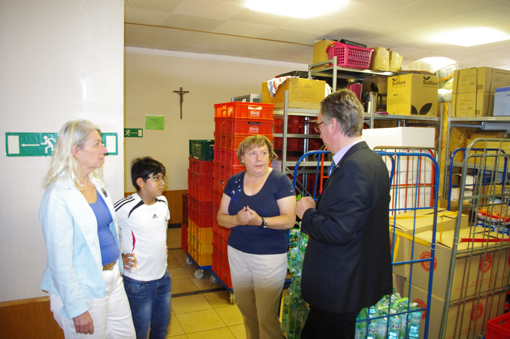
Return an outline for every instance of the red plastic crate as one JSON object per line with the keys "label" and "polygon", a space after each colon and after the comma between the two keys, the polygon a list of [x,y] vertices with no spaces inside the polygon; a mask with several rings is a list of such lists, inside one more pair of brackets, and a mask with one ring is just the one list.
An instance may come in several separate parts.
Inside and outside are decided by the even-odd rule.
{"label": "red plastic crate", "polygon": [[223,133],[216,131],[214,133],[215,140],[215,144],[214,144],[216,147],[225,148],[225,145],[222,143],[225,143],[225,139],[221,137],[223,137]]}
{"label": "red plastic crate", "polygon": [[194,181],[195,176],[191,169],[188,169],[188,185],[190,185],[191,183],[191,185],[195,184],[195,179]]}
{"label": "red plastic crate", "polygon": [[212,265],[211,269],[216,273],[218,269],[218,260],[219,252],[217,248],[213,243],[212,261]]}
{"label": "red plastic crate", "polygon": [[182,224],[181,225],[181,249],[186,252],[188,249],[188,231],[186,226]]}
{"label": "red plastic crate", "polygon": [[371,57],[374,50],[370,48],[366,48],[349,45],[338,42],[334,42],[327,48],[328,58],[332,60],[335,55],[337,58],[337,65],[342,67],[346,67],[362,69],[368,69],[370,65]]}
{"label": "red plastic crate", "polygon": [[212,215],[212,209],[213,211],[212,205],[212,201],[198,201],[200,200],[194,198],[193,200],[194,208],[195,212],[200,215]]}
{"label": "red plastic crate", "polygon": [[505,314],[492,319],[487,322],[486,339],[506,339],[510,338],[510,313],[505,313]]}
{"label": "red plastic crate", "polygon": [[232,133],[239,134],[237,133],[246,134],[272,134],[273,120],[253,119],[227,119],[227,129],[224,133]]}
{"label": "red plastic crate", "polygon": [[221,200],[223,193],[223,191],[219,191],[215,189],[213,191],[213,196],[212,198],[213,204],[219,205],[221,204]]}
{"label": "red plastic crate", "polygon": [[196,173],[197,171],[197,164],[198,160],[190,157],[189,160],[189,169],[192,173]]}
{"label": "red plastic crate", "polygon": [[214,104],[215,110],[215,118],[240,118],[263,119],[273,119],[273,110],[274,106],[273,104],[263,103],[239,102],[229,102],[225,103]]}
{"label": "red plastic crate", "polygon": [[[226,139],[226,149],[236,150],[240,146],[239,145],[244,139],[248,137],[253,136],[253,134],[245,134],[239,133],[241,134],[226,134],[224,135]],[[273,140],[273,136],[271,131],[270,134],[261,134],[267,137],[270,141],[272,144]]]}
{"label": "red plastic crate", "polygon": [[[296,138],[287,138],[287,151],[298,152],[303,152],[304,146],[304,139]],[[280,138],[275,138],[275,142],[274,147],[275,150],[283,150],[283,140]]]}
{"label": "red plastic crate", "polygon": [[212,217],[209,213],[209,215],[204,215],[196,214],[196,220],[195,224],[200,228],[211,228],[212,226]]}
{"label": "red plastic crate", "polygon": [[196,160],[196,170],[195,174],[200,175],[212,175],[213,171],[213,161],[208,161]]}
{"label": "red plastic crate", "polygon": [[217,205],[213,203],[213,217],[216,218],[216,215],[217,217],[219,210],[220,212],[220,205]]}
{"label": "red plastic crate", "polygon": [[[221,177],[214,177],[214,189],[215,191],[223,193],[223,191],[227,182],[226,180],[225,180]],[[214,199],[214,196],[213,198],[213,202],[216,203]]]}
{"label": "red plastic crate", "polygon": [[198,189],[211,188],[213,187],[213,174],[211,173],[209,174],[199,175],[195,175],[195,180],[194,184],[195,184],[200,188]]}
{"label": "red plastic crate", "polygon": [[193,186],[196,187],[196,188],[194,197],[198,200],[201,201],[212,201],[212,192],[213,188],[212,186],[210,187],[204,188],[206,187]]}
{"label": "red plastic crate", "polygon": [[218,133],[229,133],[229,125],[227,121],[228,120],[230,119],[226,118],[214,118],[215,124],[215,132]]}
{"label": "red plastic crate", "polygon": [[309,142],[309,150],[319,150],[324,144],[322,140],[323,139],[310,139]]}
{"label": "red plastic crate", "polygon": [[[220,163],[220,167],[222,166],[239,165],[239,162],[237,158],[236,151],[237,150],[219,148],[215,148],[215,151],[216,157]],[[218,172],[218,169],[217,168],[215,174],[219,173]],[[218,167],[218,163],[216,166]]]}

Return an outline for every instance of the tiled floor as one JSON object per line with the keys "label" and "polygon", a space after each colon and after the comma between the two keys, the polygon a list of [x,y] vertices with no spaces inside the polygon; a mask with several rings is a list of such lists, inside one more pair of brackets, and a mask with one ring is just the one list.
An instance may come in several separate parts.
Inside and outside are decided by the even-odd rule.
{"label": "tiled floor", "polygon": [[211,274],[209,270],[203,272],[203,278],[199,279],[195,278],[195,272],[197,268],[193,265],[186,265],[186,253],[180,249],[181,228],[170,228],[167,233],[167,245],[169,249],[168,266],[172,284],[171,318],[167,338],[178,339],[237,339],[246,338],[242,317],[236,305],[230,303],[230,292],[222,287],[220,283],[212,284],[210,280]]}

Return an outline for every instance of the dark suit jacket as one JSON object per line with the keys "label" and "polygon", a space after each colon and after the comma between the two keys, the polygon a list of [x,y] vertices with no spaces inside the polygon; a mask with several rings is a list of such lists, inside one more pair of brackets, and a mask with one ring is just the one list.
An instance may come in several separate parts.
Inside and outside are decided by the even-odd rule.
{"label": "dark suit jacket", "polygon": [[389,236],[389,177],[387,168],[380,156],[368,148],[367,144],[363,141],[351,147],[340,161],[339,166],[331,175],[317,203],[316,209],[309,209],[304,213],[302,221],[302,230],[310,236],[303,265],[301,287],[303,299],[312,306],[335,313],[357,312],[364,308],[376,304],[382,296],[392,293],[392,269]]}

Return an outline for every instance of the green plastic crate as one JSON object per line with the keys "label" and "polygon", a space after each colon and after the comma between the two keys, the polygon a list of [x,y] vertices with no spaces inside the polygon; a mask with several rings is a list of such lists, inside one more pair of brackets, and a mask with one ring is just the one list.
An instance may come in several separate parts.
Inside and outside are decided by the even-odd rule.
{"label": "green plastic crate", "polygon": [[214,148],[213,150],[214,142],[212,138],[207,140],[190,140],[191,156],[196,159],[204,161],[210,161],[214,160]]}

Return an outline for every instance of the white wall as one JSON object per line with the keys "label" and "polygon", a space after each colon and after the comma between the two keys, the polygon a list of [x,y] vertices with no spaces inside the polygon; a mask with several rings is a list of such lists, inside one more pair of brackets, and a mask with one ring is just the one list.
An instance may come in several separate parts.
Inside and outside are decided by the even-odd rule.
{"label": "white wall", "polygon": [[[126,170],[125,185],[126,192],[134,192],[129,175],[130,162],[135,158],[142,156],[152,156],[166,166],[169,180],[165,190],[187,190],[187,176],[189,149],[189,139],[214,139],[214,104],[231,101],[232,97],[261,92],[262,82],[284,73],[295,70],[307,70],[307,64],[301,64],[244,58],[127,47],[125,57],[125,128],[145,128],[145,114],[165,116],[165,130],[144,130],[144,138],[125,138],[125,166]],[[190,93],[184,95],[182,121],[180,117],[180,96],[173,92],[181,87]]]}
{"label": "white wall", "polygon": [[107,157],[105,168],[105,179],[114,200],[123,197],[124,188],[123,175],[124,166],[123,145],[123,62],[124,0],[89,0],[75,1],[53,0],[38,1],[32,0],[0,0],[0,149],[0,174],[4,190],[0,200],[0,301],[45,296],[39,287],[46,258],[45,246],[38,218],[38,211],[43,192],[41,182],[50,164],[50,157],[5,157],[5,132],[58,132],[64,122],[81,118],[94,122],[105,132],[119,133],[119,155]]}

